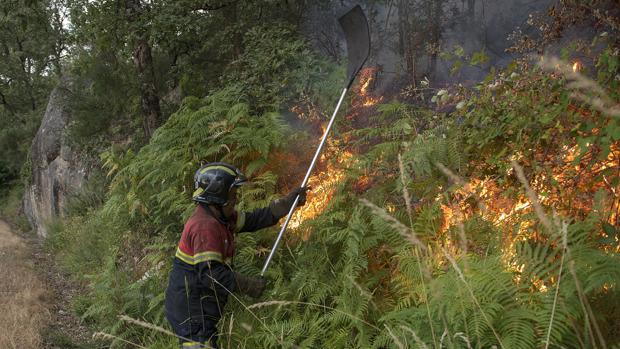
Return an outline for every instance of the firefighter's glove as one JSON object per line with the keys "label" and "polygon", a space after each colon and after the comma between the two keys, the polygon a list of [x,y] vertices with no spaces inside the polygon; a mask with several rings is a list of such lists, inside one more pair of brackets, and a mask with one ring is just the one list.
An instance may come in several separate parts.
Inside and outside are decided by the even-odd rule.
{"label": "firefighter's glove", "polygon": [[256,277],[244,275],[236,272],[235,271],[234,275],[236,283],[236,289],[238,293],[242,294],[247,295],[253,298],[259,298],[262,294],[266,286],[266,279],[263,277]]}
{"label": "firefighter's glove", "polygon": [[306,197],[307,191],[311,188],[307,187],[298,187],[292,191],[286,196],[276,200],[272,201],[269,206],[273,215],[278,219],[283,217],[287,215],[297,196],[299,196],[298,206],[303,206],[306,202]]}

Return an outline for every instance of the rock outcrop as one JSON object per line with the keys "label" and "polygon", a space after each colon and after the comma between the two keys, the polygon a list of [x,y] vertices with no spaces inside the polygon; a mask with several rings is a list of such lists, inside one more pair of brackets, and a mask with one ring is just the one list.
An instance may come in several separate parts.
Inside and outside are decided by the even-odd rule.
{"label": "rock outcrop", "polygon": [[38,236],[47,237],[46,223],[55,217],[63,216],[69,195],[79,189],[84,184],[89,172],[85,161],[69,147],[68,134],[68,126],[71,119],[71,112],[68,99],[70,83],[67,79],[63,79],[59,85],[52,91],[43,119],[31,146],[31,181],[24,194],[24,210],[32,227],[36,229]]}

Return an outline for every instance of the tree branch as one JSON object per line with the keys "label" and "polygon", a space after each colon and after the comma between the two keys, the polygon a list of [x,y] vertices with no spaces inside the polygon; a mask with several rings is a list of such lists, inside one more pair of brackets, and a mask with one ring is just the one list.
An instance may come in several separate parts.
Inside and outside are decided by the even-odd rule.
{"label": "tree branch", "polygon": [[224,2],[217,4],[210,4],[207,2],[205,2],[201,4],[196,4],[198,5],[190,9],[194,11],[198,10],[211,11],[215,11],[224,8],[237,2],[239,0],[231,0],[229,1]]}
{"label": "tree branch", "polygon": [[5,95],[0,90],[0,104],[4,105],[5,109],[12,115],[14,115],[14,111],[12,107],[7,101]]}

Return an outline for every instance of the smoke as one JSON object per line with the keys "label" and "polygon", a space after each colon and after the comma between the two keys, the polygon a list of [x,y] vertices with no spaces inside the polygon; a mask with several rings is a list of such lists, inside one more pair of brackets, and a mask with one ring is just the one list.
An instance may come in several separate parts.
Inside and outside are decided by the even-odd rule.
{"label": "smoke", "polygon": [[[379,3],[369,0],[358,2],[344,0],[316,4],[310,8],[302,25],[302,31],[318,51],[337,62],[346,59],[346,46],[336,18],[357,3],[362,6],[369,20],[371,35],[371,56],[367,65],[379,66],[378,82],[375,87],[375,93],[384,93],[388,89],[418,82],[428,77],[431,86],[436,87],[457,83],[470,85],[483,79],[492,67],[503,67],[521,55],[505,51],[514,43],[509,38],[513,32],[517,31],[529,36],[538,36],[538,29],[532,24],[530,14],[543,13],[558,0],[392,0]],[[560,40],[547,48],[548,52],[557,53],[560,47],[577,38],[591,38],[594,31],[585,27],[566,31]],[[472,66],[471,60],[476,53],[485,59]],[[456,63],[460,69],[454,69]]]}
{"label": "smoke", "polygon": [[461,81],[478,81],[484,78],[488,73],[489,68],[493,66],[502,67],[518,57],[516,55],[505,51],[513,44],[508,37],[516,30],[521,30],[525,34],[532,35],[535,29],[527,24],[529,15],[533,13],[543,11],[555,2],[554,0],[508,0],[498,1],[482,0],[473,2],[474,8],[471,13],[466,3],[459,1],[461,6],[454,4],[452,9],[452,14],[448,15],[443,27],[441,49],[448,52],[458,45],[463,47],[465,54],[469,56],[475,53],[483,52],[488,58],[488,62],[480,66],[465,64],[456,76],[450,73],[452,66],[450,61],[440,60],[437,68],[436,79],[441,82],[448,83],[455,79]]}

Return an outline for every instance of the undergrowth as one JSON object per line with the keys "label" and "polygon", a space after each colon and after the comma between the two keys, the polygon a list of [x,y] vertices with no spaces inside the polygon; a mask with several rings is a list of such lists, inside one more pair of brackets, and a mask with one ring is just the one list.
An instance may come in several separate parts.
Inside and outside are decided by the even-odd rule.
{"label": "undergrowth", "polygon": [[6,189],[3,187],[0,197],[2,197],[2,202],[0,202],[0,218],[6,221],[14,228],[22,232],[27,232],[31,230],[26,217],[23,213],[22,201],[24,193],[23,185],[20,183],[9,183]]}
{"label": "undergrowth", "polygon": [[[457,90],[451,92],[461,108],[448,116],[395,101],[381,105],[365,129],[347,132],[353,157],[326,210],[289,233],[268,272],[269,286],[261,302],[251,305],[236,297],[221,323],[223,347],[258,348],[280,347],[325,348],[608,348],[620,345],[618,288],[620,265],[618,238],[619,119],[570,94],[575,91],[559,71],[549,72],[522,62],[491,76],[473,91]],[[268,160],[301,135],[289,130],[277,113],[256,114],[234,85],[203,100],[189,97],[139,152],[114,148],[102,155],[110,181],[103,205],[78,213],[52,234],[65,265],[90,287],[90,294],[79,302],[82,318],[92,321],[113,339],[113,347],[130,347],[126,340],[152,349],[174,345],[175,339],[160,331],[119,320],[118,315],[127,315],[164,328],[163,294],[175,246],[184,221],[193,209],[190,199],[193,172],[204,161],[224,160],[240,165],[256,184],[243,192],[242,206],[262,206],[277,194],[280,179],[286,174],[286,163],[276,169]],[[256,276],[275,235],[274,230],[239,236],[236,269]],[[609,99],[618,102],[618,51],[605,50],[596,62],[597,81]]]}

